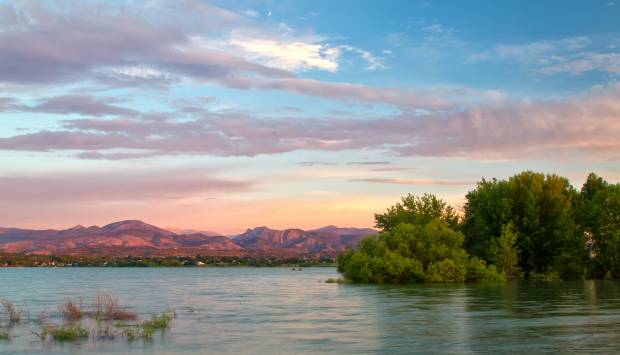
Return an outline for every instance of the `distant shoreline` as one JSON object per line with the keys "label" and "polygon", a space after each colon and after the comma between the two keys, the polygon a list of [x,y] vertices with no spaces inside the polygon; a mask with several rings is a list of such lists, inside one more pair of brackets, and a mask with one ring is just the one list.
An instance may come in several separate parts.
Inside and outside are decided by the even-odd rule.
{"label": "distant shoreline", "polygon": [[257,257],[230,257],[208,256],[144,256],[83,256],[49,255],[11,254],[0,254],[0,268],[14,268],[18,267],[41,268],[104,267],[170,267],[175,268],[228,267],[292,267],[296,268],[311,267],[336,267],[335,259],[331,257],[320,256],[308,257],[291,257],[285,258],[273,256]]}

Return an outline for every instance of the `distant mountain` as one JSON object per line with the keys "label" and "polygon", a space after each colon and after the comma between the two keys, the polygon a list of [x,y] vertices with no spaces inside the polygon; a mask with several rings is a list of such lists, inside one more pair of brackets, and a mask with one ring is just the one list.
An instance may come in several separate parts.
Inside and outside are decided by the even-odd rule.
{"label": "distant mountain", "polygon": [[363,237],[377,232],[371,229],[341,228],[330,226],[310,231],[298,229],[275,230],[264,227],[249,229],[244,233],[233,238],[196,232],[188,233],[178,233],[136,220],[127,220],[109,224],[102,227],[95,226],[85,227],[80,225],[64,230],[30,230],[14,228],[0,228],[0,252],[40,254],[125,255],[234,255],[238,256],[249,255],[271,255],[288,256],[304,254],[317,254],[334,255],[350,246],[356,246]]}
{"label": "distant mountain", "polygon": [[341,235],[356,235],[354,236],[362,235],[367,236],[377,234],[378,232],[377,230],[369,228],[360,228],[348,227],[344,228],[335,226],[334,225],[331,225],[312,230],[310,231],[317,232],[324,232],[336,234]]}
{"label": "distant mountain", "polygon": [[223,234],[218,232],[210,231],[206,231],[193,229],[173,228],[164,228],[167,230],[173,232],[177,234],[201,234],[209,236],[222,236]]}
{"label": "distant mountain", "polygon": [[258,227],[253,229],[249,229],[244,233],[237,236],[232,239],[240,245],[249,250],[277,250],[281,249],[289,251],[298,251],[314,253],[334,253],[342,251],[349,247],[356,246],[360,240],[369,235],[378,233],[377,231],[352,228],[341,228],[330,226],[325,229],[306,231],[299,229],[274,230],[266,227]]}

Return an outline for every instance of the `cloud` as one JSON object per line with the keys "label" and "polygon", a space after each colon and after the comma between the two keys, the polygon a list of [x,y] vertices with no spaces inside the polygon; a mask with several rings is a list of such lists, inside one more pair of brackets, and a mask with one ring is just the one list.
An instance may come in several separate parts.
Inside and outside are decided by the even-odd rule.
{"label": "cloud", "polygon": [[[556,74],[565,73],[577,75],[592,71],[606,72],[616,74],[620,74],[620,54],[613,52],[597,52],[590,49],[593,43],[589,37],[580,36],[555,40],[539,41],[526,44],[511,45],[503,44],[496,45],[492,50],[474,54],[469,57],[468,62],[473,63],[491,60],[510,60],[533,66],[540,72],[546,74]],[[607,50],[614,50],[612,46]]]}
{"label": "cloud", "polygon": [[112,105],[121,101],[114,98],[103,98],[90,95],[62,95],[53,97],[46,98],[36,105],[32,106],[22,106],[21,111],[40,112],[58,114],[77,114],[93,116],[101,116],[112,115],[116,116],[123,115],[136,115],[138,111],[114,105]]}
{"label": "cloud", "polygon": [[525,62],[543,64],[548,62],[550,56],[565,53],[574,52],[583,49],[591,44],[590,38],[583,36],[579,36],[554,40],[537,41],[524,44],[499,44],[493,47],[491,50],[474,54],[468,59],[469,63],[490,60],[515,60]]}
{"label": "cloud", "polygon": [[388,184],[411,185],[435,185],[454,186],[471,185],[475,183],[471,181],[442,180],[432,179],[417,179],[395,178],[367,178],[365,179],[352,179],[348,181],[353,182],[364,182],[369,183]]}
{"label": "cloud", "polygon": [[348,164],[346,165],[388,165],[392,163],[388,161],[351,161],[346,163]]}
{"label": "cloud", "polygon": [[269,90],[282,90],[310,96],[339,100],[348,100],[362,102],[387,104],[407,108],[432,109],[454,109],[463,103],[481,101],[497,100],[502,98],[503,94],[495,90],[477,90],[461,87],[439,87],[423,89],[408,89],[377,87],[348,83],[326,82],[311,79],[293,78],[288,79],[266,80],[255,85],[256,89]]}
{"label": "cloud", "polygon": [[[385,68],[380,58],[365,50],[348,45],[331,45],[316,35],[295,35],[293,30],[282,24],[284,34],[262,29],[246,18],[215,7],[189,1],[174,11],[165,6],[143,9],[138,5],[120,8],[109,3],[77,4],[68,11],[61,11],[56,7],[34,3],[0,4],[0,84],[25,85],[51,88],[60,85],[93,83],[106,87],[167,87],[186,81],[214,83],[239,90],[277,90],[329,99],[384,104],[417,109],[438,109],[455,108],[465,102],[494,99],[499,95],[497,91],[480,91],[464,88],[439,88],[417,89],[387,88],[340,82],[325,82],[297,77],[295,71],[314,70],[337,71],[346,53],[358,56],[370,71]],[[98,102],[112,108],[110,102]]]}
{"label": "cloud", "polygon": [[550,158],[587,158],[596,160],[619,159],[620,143],[617,138],[620,134],[620,84],[594,89],[586,94],[556,100],[538,101],[503,101],[487,104],[473,105],[460,111],[419,114],[404,113],[394,116],[358,119],[340,118],[317,118],[259,117],[237,112],[217,113],[206,111],[193,114],[191,119],[178,120],[168,113],[141,115],[135,118],[99,118],[66,120],[58,130],[47,130],[0,138],[0,150],[47,151],[79,151],[82,158],[109,158],[113,159],[142,157],[177,154],[206,154],[218,156],[253,156],[261,154],[275,154],[300,150],[337,151],[352,149],[374,149],[405,156],[429,156],[491,159]]}
{"label": "cloud", "polygon": [[554,63],[553,63],[542,68],[542,72],[548,74],[567,73],[575,75],[578,75],[586,72],[595,71],[607,72],[615,74],[620,74],[620,53],[597,53],[588,52],[575,55],[568,58],[555,58]]}
{"label": "cloud", "polygon": [[254,10],[248,9],[243,12],[244,15],[250,18],[256,18],[260,17],[260,13]]}
{"label": "cloud", "polygon": [[[0,5],[0,17],[4,20],[0,26],[0,82],[23,84],[50,84],[75,82],[94,79],[102,81],[113,80],[129,85],[135,82],[169,79],[175,75],[187,76],[226,83],[242,72],[250,72],[266,76],[287,76],[285,72],[253,63],[229,53],[223,53],[217,50],[207,51],[196,45],[197,33],[207,33],[217,27],[233,23],[242,24],[242,20],[214,7],[185,4],[170,15],[170,20],[185,13],[188,17],[181,22],[150,21],[140,12],[140,8],[119,8],[108,4],[88,5],[80,4],[68,11],[55,11],[38,3],[15,5]],[[198,13],[203,16],[202,21],[210,25],[201,24],[185,27],[184,23],[193,23]]]}
{"label": "cloud", "polygon": [[182,169],[177,171],[155,171],[136,173],[130,173],[122,171],[103,173],[93,173],[37,176],[0,177],[0,199],[4,201],[27,202],[39,201],[43,202],[98,201],[129,201],[139,199],[146,199],[151,200],[190,197],[202,194],[224,193],[249,191],[253,185],[249,182],[216,178],[208,171]]}
{"label": "cloud", "polygon": [[326,45],[318,43],[297,41],[289,41],[287,42],[270,39],[244,38],[238,36],[228,40],[230,45],[238,47],[242,50],[254,56],[253,60],[258,60],[264,62],[267,66],[294,71],[315,69],[333,72],[338,69],[338,58],[340,54],[338,47],[330,47]]}

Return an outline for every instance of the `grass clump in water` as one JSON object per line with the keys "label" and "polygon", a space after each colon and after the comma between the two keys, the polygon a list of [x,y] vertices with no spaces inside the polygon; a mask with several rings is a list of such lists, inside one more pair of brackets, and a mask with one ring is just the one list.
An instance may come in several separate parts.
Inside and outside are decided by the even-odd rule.
{"label": "grass clump in water", "polygon": [[7,329],[0,329],[0,341],[8,341],[11,339],[11,335],[9,330]]}
{"label": "grass clump in water", "polygon": [[83,309],[82,302],[76,303],[70,300],[69,300],[59,307],[60,313],[62,317],[70,321],[79,321],[84,317],[84,313]]}
{"label": "grass clump in water", "polygon": [[90,315],[98,321],[123,320],[137,320],[137,314],[133,312],[122,309],[118,304],[117,300],[108,295],[99,295],[97,298]]}
{"label": "grass clump in water", "polygon": [[21,312],[17,310],[13,303],[10,301],[6,299],[2,299],[0,302],[2,305],[6,314],[7,314],[8,318],[11,323],[19,323],[21,319]]}
{"label": "grass clump in water", "polygon": [[54,340],[59,341],[76,341],[76,340],[89,337],[89,332],[79,323],[71,325],[53,326],[46,326],[43,332],[42,338],[45,338],[48,333]]}
{"label": "grass clump in water", "polygon": [[329,278],[323,282],[326,282],[324,283],[334,284],[334,283],[338,284],[342,284],[346,283],[346,280],[342,278]]}
{"label": "grass clump in water", "polygon": [[151,340],[157,331],[163,331],[169,328],[172,322],[176,317],[176,312],[170,308],[158,315],[153,314],[149,319],[137,324],[131,324],[120,322],[115,323],[115,327],[124,329],[123,334],[127,339],[129,341],[134,341],[138,339]]}
{"label": "grass clump in water", "polygon": [[144,321],[141,325],[142,328],[145,333],[149,333],[152,335],[153,332],[159,330],[164,330],[169,328],[173,319],[177,317],[175,311],[169,308],[165,311],[159,315],[151,315],[150,319]]}

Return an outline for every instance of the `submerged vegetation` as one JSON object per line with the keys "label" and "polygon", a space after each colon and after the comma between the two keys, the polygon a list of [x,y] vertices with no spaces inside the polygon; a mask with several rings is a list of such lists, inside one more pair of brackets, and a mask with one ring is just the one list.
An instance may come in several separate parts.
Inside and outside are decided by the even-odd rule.
{"label": "submerged vegetation", "polygon": [[[54,314],[49,314],[45,312],[40,313],[35,319],[26,318],[25,323],[38,325],[41,329],[30,332],[41,341],[48,341],[71,342],[83,339],[101,340],[123,338],[129,341],[143,340],[150,341],[156,332],[162,332],[170,328],[172,322],[176,317],[176,312],[169,308],[160,314],[152,314],[146,320],[140,320],[137,314],[121,307],[116,299],[108,295],[99,295],[86,311],[82,301],[76,302],[72,300],[68,300],[58,307],[58,312]],[[15,308],[9,300],[1,300],[6,314],[7,327],[3,327],[0,322],[0,340],[11,340],[10,329],[16,325],[21,319],[15,320]]]}
{"label": "submerged vegetation", "polygon": [[590,174],[580,192],[573,188],[566,178],[525,171],[506,180],[483,180],[467,194],[465,205],[461,214],[433,195],[407,196],[384,213],[375,215],[376,226],[383,230],[380,234],[364,239],[357,249],[344,252],[337,258],[338,270],[350,281],[368,283],[452,282],[499,281],[509,278],[523,278],[545,280],[588,277],[613,279],[620,278],[620,184],[610,184],[594,174]]}

